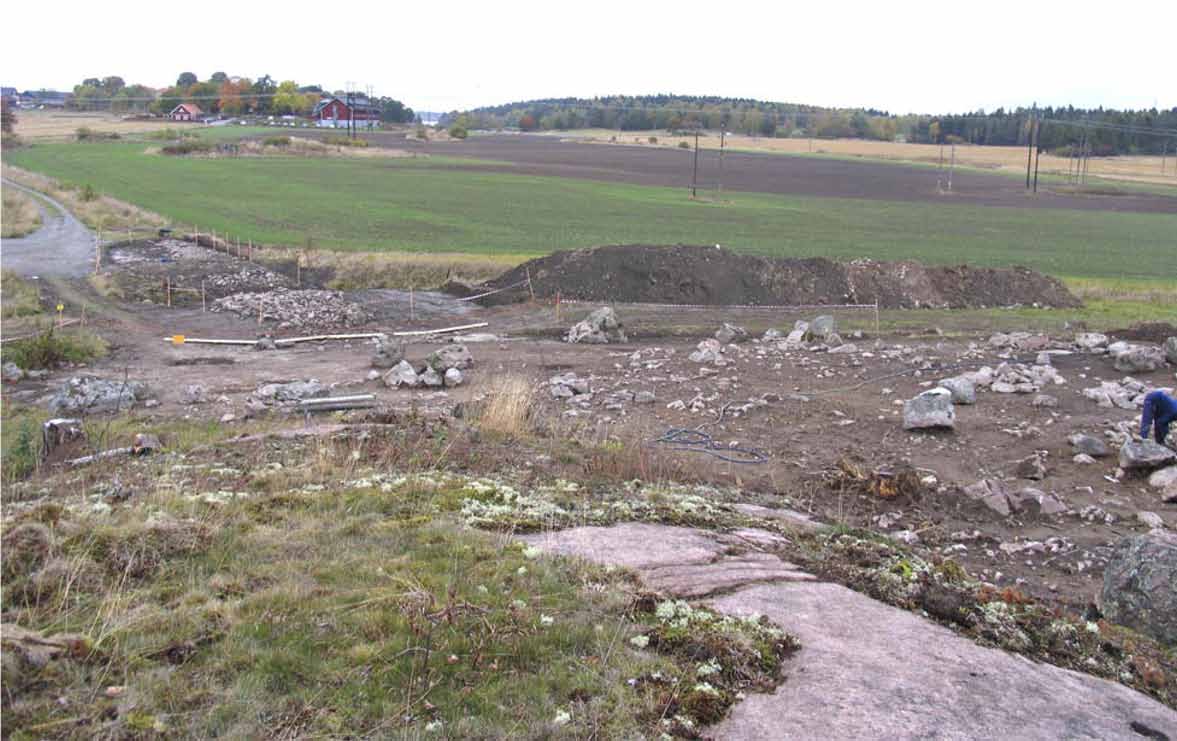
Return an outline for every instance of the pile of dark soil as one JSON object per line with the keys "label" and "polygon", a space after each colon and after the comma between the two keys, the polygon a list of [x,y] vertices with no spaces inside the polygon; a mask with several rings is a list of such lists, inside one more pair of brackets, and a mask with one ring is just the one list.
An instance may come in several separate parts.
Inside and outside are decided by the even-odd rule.
{"label": "pile of dark soil", "polygon": [[1112,330],[1107,333],[1117,340],[1123,340],[1131,342],[1149,342],[1159,344],[1163,344],[1168,337],[1177,336],[1177,325],[1166,322],[1145,322],[1135,324],[1127,328]]}
{"label": "pile of dark soil", "polygon": [[[1021,267],[998,269],[963,266],[928,266],[915,262],[881,262],[862,260],[844,263],[822,258],[794,259],[743,255],[715,246],[684,246],[618,245],[559,252],[529,261],[489,282],[486,289],[505,287],[531,278],[535,296],[606,302],[723,305],[780,305],[878,303],[885,308],[978,308],[1036,304],[1045,307],[1078,307],[1082,303],[1058,280]],[[526,288],[502,292],[482,301],[501,304],[527,298]]]}

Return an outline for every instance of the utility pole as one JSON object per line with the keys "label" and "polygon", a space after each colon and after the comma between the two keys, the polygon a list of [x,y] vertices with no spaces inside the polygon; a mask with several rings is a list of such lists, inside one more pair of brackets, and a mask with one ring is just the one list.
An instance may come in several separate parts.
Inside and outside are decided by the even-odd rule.
{"label": "utility pole", "polygon": [[696,196],[698,163],[699,145],[699,132],[696,127],[695,134],[695,143],[693,161],[693,167],[691,191],[691,196],[693,200]]}
{"label": "utility pole", "polygon": [[1034,146],[1035,154],[1033,184],[1033,193],[1037,192],[1038,177],[1039,163],[1041,150],[1040,139],[1040,122],[1035,126],[1034,135]]}
{"label": "utility pole", "polygon": [[1161,175],[1164,176],[1166,171],[1166,160],[1168,140],[1164,140],[1163,144],[1161,164]]}
{"label": "utility pole", "polygon": [[[725,126],[721,128],[721,145],[718,164],[718,171],[717,192],[720,196],[722,192],[723,161],[724,155],[726,128]],[[1164,171],[1164,164],[1162,159],[1162,175]]]}
{"label": "utility pole", "polygon": [[1026,179],[1026,187],[1028,190],[1031,186],[1031,160],[1033,149],[1033,138],[1035,127],[1035,121],[1032,113],[1029,122],[1029,127],[1027,133],[1027,145],[1028,149],[1027,154]]}
{"label": "utility pole", "polygon": [[952,192],[952,182],[955,165],[955,142],[951,146],[951,160],[948,178],[948,191]]}

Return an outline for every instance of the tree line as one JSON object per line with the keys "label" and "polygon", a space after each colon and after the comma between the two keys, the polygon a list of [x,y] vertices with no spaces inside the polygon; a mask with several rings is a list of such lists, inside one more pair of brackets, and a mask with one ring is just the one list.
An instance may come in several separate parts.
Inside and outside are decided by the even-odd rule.
{"label": "tree line", "polygon": [[1157,153],[1177,147],[1177,136],[1166,142],[1166,130],[1177,130],[1177,109],[1120,110],[1044,107],[942,115],[916,114],[898,115],[875,109],[843,109],[713,96],[679,96],[662,94],[643,96],[612,96],[593,98],[552,98],[504,104],[445,114],[441,124],[458,123],[472,129],[515,129],[533,131],[599,128],[626,131],[721,129],[754,136],[779,137],[857,138],[885,141],[1027,146],[1033,117],[1040,121],[1038,145],[1047,150],[1063,151],[1080,143],[1085,134],[1093,155]]}
{"label": "tree line", "polygon": [[[122,77],[87,78],[74,87],[69,107],[80,110],[108,110],[115,113],[143,113],[166,114],[182,102],[194,103],[204,111],[216,115],[309,115],[320,98],[329,94],[346,99],[344,91],[327,92],[320,85],[301,85],[291,80],[277,82],[268,74],[255,80],[218,71],[202,82],[193,72],[181,72],[175,84],[160,90],[138,84],[128,85]],[[381,110],[382,121],[394,123],[409,123],[416,120],[416,114],[401,101],[388,97],[374,97],[371,103]]]}

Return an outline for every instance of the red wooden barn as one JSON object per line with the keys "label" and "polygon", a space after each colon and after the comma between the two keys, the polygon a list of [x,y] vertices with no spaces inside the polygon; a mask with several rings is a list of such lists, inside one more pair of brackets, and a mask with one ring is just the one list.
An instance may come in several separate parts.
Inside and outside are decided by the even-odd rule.
{"label": "red wooden barn", "polygon": [[374,128],[380,125],[381,110],[365,96],[354,95],[349,106],[347,99],[333,96],[323,98],[317,103],[310,116],[320,127],[347,128],[353,121],[356,128]]}
{"label": "red wooden barn", "polygon": [[196,105],[192,103],[181,103],[174,108],[169,114],[170,119],[176,121],[198,121],[205,113]]}

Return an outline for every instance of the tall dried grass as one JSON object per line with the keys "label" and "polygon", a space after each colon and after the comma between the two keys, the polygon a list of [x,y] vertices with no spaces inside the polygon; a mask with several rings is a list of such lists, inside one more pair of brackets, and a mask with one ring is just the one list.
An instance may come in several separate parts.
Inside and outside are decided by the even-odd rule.
{"label": "tall dried grass", "polygon": [[494,378],[490,384],[486,401],[477,418],[477,425],[482,431],[510,437],[520,437],[530,432],[535,404],[535,392],[530,380],[520,375],[509,374]]}

